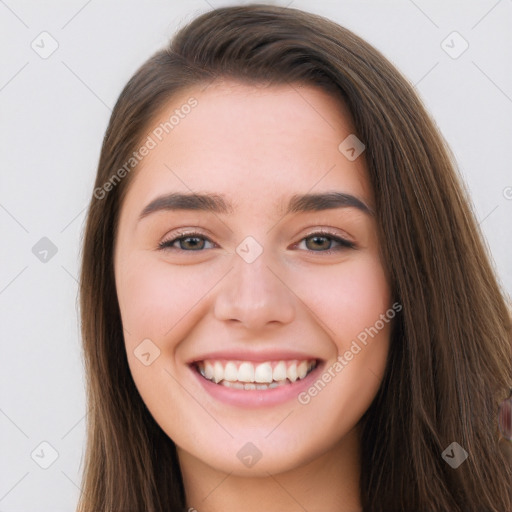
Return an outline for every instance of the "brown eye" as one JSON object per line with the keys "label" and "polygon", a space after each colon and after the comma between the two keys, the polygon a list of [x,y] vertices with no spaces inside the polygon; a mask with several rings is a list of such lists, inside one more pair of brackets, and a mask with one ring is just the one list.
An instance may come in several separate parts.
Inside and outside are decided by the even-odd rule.
{"label": "brown eye", "polygon": [[355,244],[349,241],[334,235],[319,232],[321,233],[314,233],[301,241],[305,241],[305,245],[307,250],[315,252],[325,252],[329,253],[333,251],[337,251],[349,248],[355,248]]}
{"label": "brown eye", "polygon": [[332,240],[328,237],[324,236],[314,236],[306,238],[306,245],[308,249],[313,250],[327,250],[331,248],[331,244]]}
{"label": "brown eye", "polygon": [[[206,248],[205,245],[207,242],[213,245],[213,243],[203,236],[197,233],[192,233],[180,236],[169,240],[165,240],[160,243],[159,246],[160,249],[178,250],[190,252],[193,251],[200,251]],[[176,243],[179,245],[176,248]]]}
{"label": "brown eye", "polygon": [[178,240],[180,247],[180,249],[185,250],[199,250],[203,248],[204,248],[205,243],[204,239],[203,239],[199,237],[185,237],[187,238],[182,238]]}

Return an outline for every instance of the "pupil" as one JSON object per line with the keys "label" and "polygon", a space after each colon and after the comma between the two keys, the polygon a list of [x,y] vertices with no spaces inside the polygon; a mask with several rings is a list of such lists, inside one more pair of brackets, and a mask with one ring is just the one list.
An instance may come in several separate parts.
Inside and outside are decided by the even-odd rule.
{"label": "pupil", "polygon": [[[323,236],[316,236],[309,239],[312,240],[315,245],[316,243],[316,248],[321,248],[328,249],[330,242],[327,237]],[[314,246],[313,249],[315,248]]]}
{"label": "pupil", "polygon": [[184,245],[187,245],[188,241],[192,241],[192,242],[188,248],[190,248],[194,250],[197,250],[198,248],[198,240],[200,245],[201,240],[197,237],[188,237],[182,240],[182,242],[186,244]]}

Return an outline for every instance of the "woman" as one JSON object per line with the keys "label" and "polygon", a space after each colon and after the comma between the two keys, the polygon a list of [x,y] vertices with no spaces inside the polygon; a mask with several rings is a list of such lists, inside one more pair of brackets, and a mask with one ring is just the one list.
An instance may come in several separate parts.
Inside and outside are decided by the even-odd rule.
{"label": "woman", "polygon": [[498,407],[507,397],[512,383],[510,317],[449,150],[411,86],[379,52],[351,32],[323,18],[294,9],[253,5],[214,10],[198,17],[176,35],[169,47],[153,56],[135,74],[120,95],[105,136],[85,233],[81,279],[81,310],[89,405],[87,452],[79,511],[239,510],[406,511],[511,511],[511,468],[500,446]]}

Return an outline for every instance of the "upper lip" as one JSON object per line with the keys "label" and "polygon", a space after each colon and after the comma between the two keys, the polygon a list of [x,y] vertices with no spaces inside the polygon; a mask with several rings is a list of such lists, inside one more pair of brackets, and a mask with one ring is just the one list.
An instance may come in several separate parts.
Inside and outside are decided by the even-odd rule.
{"label": "upper lip", "polygon": [[227,351],[221,351],[211,352],[195,357],[188,362],[188,364],[192,364],[207,360],[232,360],[247,361],[262,362],[269,361],[292,360],[310,360],[314,359],[318,361],[321,360],[319,358],[310,354],[307,354],[295,351],[279,350],[272,350],[256,352],[252,352],[245,350],[231,350]]}

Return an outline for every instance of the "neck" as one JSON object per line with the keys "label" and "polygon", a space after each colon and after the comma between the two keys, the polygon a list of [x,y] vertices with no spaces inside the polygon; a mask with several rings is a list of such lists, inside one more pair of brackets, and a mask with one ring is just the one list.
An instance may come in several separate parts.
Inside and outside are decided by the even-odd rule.
{"label": "neck", "polygon": [[359,481],[360,472],[359,455],[359,439],[355,428],[333,447],[329,447],[326,452],[299,466],[285,472],[273,474],[269,471],[266,476],[256,477],[238,476],[234,472],[228,473],[217,470],[178,448],[178,452],[187,501],[187,510],[202,512],[232,512],[242,510],[246,512],[291,512],[309,510],[320,510],[324,512],[361,512]]}

